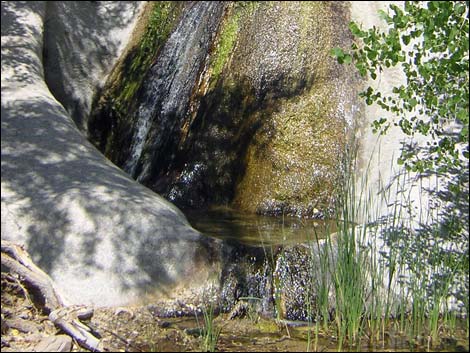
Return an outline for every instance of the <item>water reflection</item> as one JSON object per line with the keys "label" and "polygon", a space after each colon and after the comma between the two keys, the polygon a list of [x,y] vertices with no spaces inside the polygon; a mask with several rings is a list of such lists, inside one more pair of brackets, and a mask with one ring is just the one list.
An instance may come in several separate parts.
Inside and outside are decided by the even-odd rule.
{"label": "water reflection", "polygon": [[317,239],[325,238],[328,232],[336,232],[336,222],[332,221],[305,219],[286,216],[282,217],[272,217],[240,212],[229,208],[215,208],[205,211],[185,211],[186,215],[189,221],[194,228],[207,235],[252,246],[261,246],[284,245],[304,243]]}

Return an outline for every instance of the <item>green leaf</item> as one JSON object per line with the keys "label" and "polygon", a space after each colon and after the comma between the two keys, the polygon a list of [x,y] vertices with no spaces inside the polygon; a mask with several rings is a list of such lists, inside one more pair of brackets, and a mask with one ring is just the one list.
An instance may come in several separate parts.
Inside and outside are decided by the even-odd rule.
{"label": "green leaf", "polygon": [[333,48],[332,48],[330,52],[331,56],[332,56],[338,59],[344,57],[345,53],[344,52],[341,48],[335,47]]}
{"label": "green leaf", "polygon": [[358,25],[354,22],[350,22],[349,24],[349,28],[351,32],[355,37],[359,37],[360,38],[365,37],[366,33],[361,30]]}
{"label": "green leaf", "polygon": [[355,63],[357,64],[355,65],[359,72],[362,77],[365,77],[366,75],[366,71],[367,73],[365,66],[361,62],[357,62],[359,63]]}
{"label": "green leaf", "polygon": [[466,121],[468,126],[469,118],[469,114],[468,110],[462,109],[460,109],[457,113],[457,117],[461,122],[465,122]]}
{"label": "green leaf", "polygon": [[379,18],[386,21],[389,24],[393,22],[390,16],[389,15],[389,14],[382,10],[379,10],[378,13]]}
{"label": "green leaf", "polygon": [[406,35],[402,36],[403,43],[406,45],[408,45],[410,42],[410,37],[409,35]]}
{"label": "green leaf", "polygon": [[372,49],[367,52],[367,58],[370,60],[375,60],[377,56],[377,51]]}

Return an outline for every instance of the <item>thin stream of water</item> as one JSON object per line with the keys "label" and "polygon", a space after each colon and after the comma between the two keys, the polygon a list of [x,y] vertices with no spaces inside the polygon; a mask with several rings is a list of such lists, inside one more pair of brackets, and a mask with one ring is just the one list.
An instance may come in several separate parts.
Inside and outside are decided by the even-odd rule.
{"label": "thin stream of water", "polygon": [[[307,324],[297,327],[276,324],[268,320],[251,318],[228,320],[222,316],[215,318],[213,323],[215,327],[222,327],[221,333],[217,342],[217,351],[259,352],[266,351],[282,352],[291,351],[308,351],[316,351],[329,352],[339,351],[337,338],[332,335],[326,334],[320,330],[320,334],[315,339],[315,327]],[[443,336],[438,344],[432,345],[425,337],[419,344],[410,342],[409,338],[398,330],[392,327],[374,341],[369,341],[366,337],[359,346],[353,346],[343,345],[342,351],[349,352],[448,352],[468,352],[468,342],[465,338],[463,327],[459,326],[456,338]],[[188,318],[166,319],[170,326],[188,332],[195,332],[202,327],[201,318],[189,317]],[[165,346],[160,346],[162,351],[166,351]],[[308,338],[310,330],[310,342]]]}
{"label": "thin stream of water", "polygon": [[181,127],[190,99],[191,94],[196,83],[211,43],[211,38],[220,19],[224,5],[218,2],[200,1],[186,6],[182,17],[174,31],[169,37],[156,62],[149,71],[149,76],[144,80],[143,95],[139,104],[137,114],[135,131],[130,156],[124,167],[125,171],[141,182],[145,177],[152,161],[156,159],[154,155],[142,161],[145,151],[162,151],[174,132]]}

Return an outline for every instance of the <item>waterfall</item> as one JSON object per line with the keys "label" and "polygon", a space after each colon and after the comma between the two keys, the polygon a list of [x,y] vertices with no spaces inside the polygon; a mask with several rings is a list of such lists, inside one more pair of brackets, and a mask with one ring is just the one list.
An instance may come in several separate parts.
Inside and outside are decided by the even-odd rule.
{"label": "waterfall", "polygon": [[[166,145],[182,125],[186,116],[191,96],[200,75],[211,44],[221,18],[225,4],[218,2],[203,1],[201,2],[192,2],[187,5],[176,28],[167,41],[156,61],[152,66],[143,83],[143,93],[140,99],[136,115],[133,140],[130,155],[124,166],[125,170],[140,182],[144,179],[155,161],[155,153],[163,153]],[[149,154],[147,158],[143,158],[145,154]]]}

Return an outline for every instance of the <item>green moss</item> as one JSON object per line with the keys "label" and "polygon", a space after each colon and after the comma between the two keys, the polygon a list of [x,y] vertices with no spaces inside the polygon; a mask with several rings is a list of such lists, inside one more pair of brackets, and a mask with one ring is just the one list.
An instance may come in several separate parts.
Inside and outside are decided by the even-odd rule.
{"label": "green moss", "polygon": [[232,5],[228,12],[219,35],[218,43],[211,56],[210,65],[211,78],[210,79],[210,85],[212,89],[219,79],[229,58],[234,50],[238,37],[241,19],[251,15],[259,5],[259,1],[239,1]]}
{"label": "green moss", "polygon": [[262,319],[257,322],[257,323],[255,327],[262,333],[270,333],[274,334],[279,332],[279,327],[277,323],[273,320]]}
{"label": "green moss", "polygon": [[115,102],[118,113],[123,113],[127,111],[143,79],[149,68],[156,58],[161,46],[164,44],[174,26],[176,20],[179,16],[183,7],[182,2],[164,1],[158,1],[153,4],[146,28],[139,42],[129,53],[129,59],[125,60],[123,67],[122,65],[118,81],[114,86],[115,87],[113,96],[116,97]]}
{"label": "green moss", "polygon": [[307,214],[315,209],[325,211],[331,206],[330,202],[340,170],[341,156],[341,148],[343,144],[345,127],[343,121],[337,117],[337,99],[334,95],[334,89],[319,82],[301,96],[294,99],[284,99],[277,102],[282,106],[282,110],[271,114],[270,119],[272,124],[258,131],[253,139],[254,143],[248,149],[244,177],[239,184],[235,204],[242,209],[253,212],[264,211],[263,200],[271,200],[271,204],[286,207],[286,213],[300,211]]}
{"label": "green moss", "polygon": [[117,165],[121,165],[126,155],[132,137],[129,133],[132,129],[132,112],[136,109],[135,105],[137,101],[136,97],[142,84],[144,78],[151,66],[155,61],[161,48],[174,28],[186,2],[159,1],[149,3],[144,10],[142,18],[138,22],[131,39],[124,53],[114,68],[104,88],[99,97],[95,97],[95,101],[88,124],[89,136],[90,141]]}
{"label": "green moss", "polygon": [[238,25],[239,17],[236,15],[232,15],[227,21],[224,25],[220,36],[220,40],[218,45],[215,51],[211,65],[212,78],[216,81],[221,73],[226,62],[235,45],[237,39],[239,24]]}

